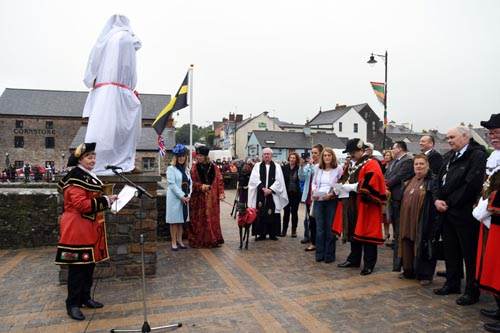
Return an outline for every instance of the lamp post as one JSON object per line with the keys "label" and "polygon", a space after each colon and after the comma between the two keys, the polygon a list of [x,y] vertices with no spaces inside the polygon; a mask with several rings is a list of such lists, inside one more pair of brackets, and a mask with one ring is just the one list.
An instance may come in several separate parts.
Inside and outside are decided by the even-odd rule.
{"label": "lamp post", "polygon": [[6,157],[5,160],[6,168],[9,168],[10,167],[10,163],[9,154],[8,152],[5,153]]}
{"label": "lamp post", "polygon": [[374,66],[377,62],[374,57],[378,57],[384,60],[385,70],[384,94],[384,108],[383,133],[383,137],[382,150],[385,151],[386,143],[386,139],[387,117],[387,69],[388,57],[388,53],[386,50],[385,55],[376,54],[372,53],[369,60],[369,61],[366,62],[372,66]]}
{"label": "lamp post", "polygon": [[64,168],[65,162],[64,164],[65,160],[65,154],[64,151],[61,155],[62,159],[62,163],[61,172]]}

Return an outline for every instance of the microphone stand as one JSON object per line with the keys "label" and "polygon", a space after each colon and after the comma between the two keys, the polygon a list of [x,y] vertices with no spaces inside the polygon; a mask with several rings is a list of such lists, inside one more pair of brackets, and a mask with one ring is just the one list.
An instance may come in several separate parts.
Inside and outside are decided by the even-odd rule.
{"label": "microphone stand", "polygon": [[[127,332],[137,332],[148,333],[153,331],[171,328],[177,328],[182,326],[182,323],[171,324],[163,326],[155,327],[151,328],[148,322],[147,317],[146,290],[145,274],[144,257],[144,235],[140,233],[141,255],[142,281],[143,306],[144,322],[141,329],[111,329],[110,332],[112,333]],[[113,172],[131,186],[137,190],[136,195],[139,199],[139,207],[141,227],[142,229],[142,221],[143,217],[142,210],[142,194],[146,195],[150,199],[154,198],[153,196],[140,186],[134,183],[115,168],[114,167]]]}

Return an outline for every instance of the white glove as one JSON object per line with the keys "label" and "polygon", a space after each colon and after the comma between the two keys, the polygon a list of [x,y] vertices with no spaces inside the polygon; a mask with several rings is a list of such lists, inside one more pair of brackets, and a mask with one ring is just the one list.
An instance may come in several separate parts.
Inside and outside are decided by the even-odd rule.
{"label": "white glove", "polygon": [[487,210],[488,203],[487,199],[480,198],[480,199],[477,206],[473,209],[472,215],[479,221],[483,223],[487,228],[489,228],[491,224],[491,217],[492,213]]}
{"label": "white glove", "polygon": [[353,183],[355,184],[344,184],[343,187],[345,191],[350,192],[357,192],[358,183]]}

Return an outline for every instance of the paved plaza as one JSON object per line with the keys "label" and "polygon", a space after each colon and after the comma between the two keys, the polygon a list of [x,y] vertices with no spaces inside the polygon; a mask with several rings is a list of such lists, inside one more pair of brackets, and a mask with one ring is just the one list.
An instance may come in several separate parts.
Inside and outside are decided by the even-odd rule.
{"label": "paved plaza", "polygon": [[[337,242],[337,262],[329,264],[315,262],[313,252],[304,252],[305,245],[299,243],[303,228],[304,206],[300,207],[299,238],[284,237],[277,241],[268,240],[259,242],[250,239],[249,250],[238,250],[239,239],[236,221],[230,216],[231,204],[221,203],[222,229],[226,244],[217,249],[190,249],[171,252],[168,241],[160,240],[158,250],[158,267],[156,276],[146,279],[148,321],[151,327],[182,323],[182,327],[172,330],[179,333],[198,332],[420,332],[482,332],[486,319],[480,317],[479,308],[495,308],[492,296],[483,293],[478,304],[462,307],[454,304],[458,295],[436,296],[431,290],[442,285],[444,278],[436,277],[430,286],[422,287],[416,281],[398,279],[398,273],[392,272],[392,250],[384,246],[379,246],[379,257],[374,274],[367,276],[359,276],[360,268],[339,269],[336,264],[346,259],[350,245]],[[65,310],[66,285],[58,283],[59,268],[53,264],[55,246],[35,249],[0,250],[0,332],[108,332],[112,329],[141,329],[144,320],[141,279],[101,280],[96,281],[95,299],[105,304],[104,308],[95,310],[83,308],[86,320],[81,322],[70,319]],[[227,191],[227,202],[233,202],[235,191]],[[438,269],[445,268],[440,261]]]}

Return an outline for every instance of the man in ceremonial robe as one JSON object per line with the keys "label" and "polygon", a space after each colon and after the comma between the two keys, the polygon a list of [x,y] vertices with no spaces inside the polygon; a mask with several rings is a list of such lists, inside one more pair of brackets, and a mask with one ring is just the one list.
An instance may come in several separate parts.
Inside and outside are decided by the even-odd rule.
{"label": "man in ceremonial robe", "polygon": [[493,114],[489,121],[482,121],[481,125],[487,129],[491,146],[495,149],[488,158],[486,164],[486,180],[483,185],[483,191],[481,199],[473,212],[474,217],[481,222],[478,242],[478,246],[476,266],[476,278],[477,284],[481,290],[491,294],[495,297],[497,308],[493,310],[481,309],[480,313],[484,316],[498,321],[495,323],[488,323],[484,325],[486,330],[492,332],[500,332],[500,235],[500,196],[499,192],[500,188],[500,114]]}
{"label": "man in ceremonial robe", "polygon": [[247,207],[257,208],[258,212],[258,217],[252,225],[252,235],[257,236],[256,240],[265,240],[268,233],[271,240],[277,240],[281,230],[281,221],[280,212],[288,203],[288,198],[281,166],[277,165],[272,159],[274,154],[270,148],[263,148],[263,161],[255,164],[250,175]]}
{"label": "man in ceremonial robe", "polygon": [[364,250],[364,267],[359,275],[368,275],[373,272],[377,259],[377,245],[384,244],[384,240],[382,232],[382,210],[386,200],[386,188],[383,174],[379,163],[364,152],[366,147],[361,139],[356,138],[348,140],[344,153],[348,153],[354,163],[346,165],[341,181],[344,185],[339,185],[336,191],[341,199],[332,230],[337,235],[342,234],[342,242],[349,241],[351,245],[351,252],[345,262],[337,266],[342,268],[353,267],[360,267],[362,254]]}
{"label": "man in ceremonial robe", "polygon": [[108,21],[95,44],[90,54],[84,78],[85,85],[90,89],[83,112],[83,117],[89,118],[85,142],[96,142],[98,159],[93,172],[99,175],[112,175],[114,171],[105,169],[105,165],[108,164],[120,167],[125,172],[141,172],[135,166],[136,147],[141,135],[142,108],[140,100],[134,91],[137,82],[136,67],[136,52],[141,46],[141,42],[132,32],[128,18],[122,15],[113,15]]}

